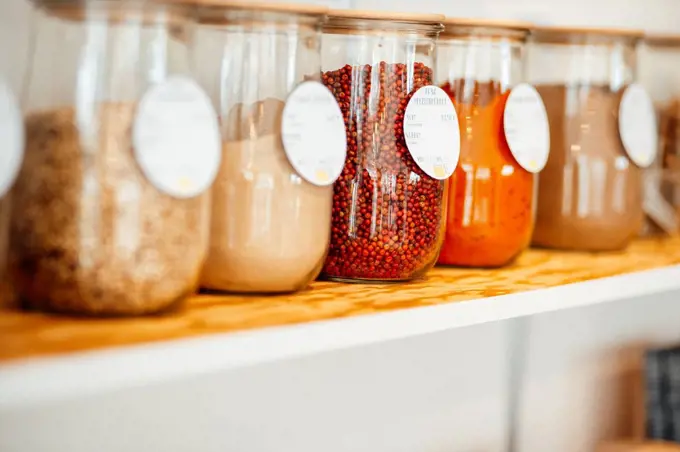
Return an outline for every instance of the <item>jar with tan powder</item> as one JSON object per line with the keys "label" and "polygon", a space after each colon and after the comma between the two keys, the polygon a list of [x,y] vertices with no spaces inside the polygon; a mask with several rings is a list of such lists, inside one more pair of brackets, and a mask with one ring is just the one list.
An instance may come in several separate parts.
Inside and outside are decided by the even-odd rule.
{"label": "jar with tan powder", "polygon": [[201,74],[201,80],[218,108],[221,121],[223,159],[212,193],[212,211],[209,255],[201,277],[202,287],[212,290],[249,293],[276,293],[296,291],[305,287],[318,276],[328,249],[330,233],[333,183],[342,171],[346,152],[344,123],[337,103],[328,89],[320,83],[320,28],[326,9],[322,7],[229,1],[201,1],[196,4],[198,23],[195,45],[194,61]]}
{"label": "jar with tan powder", "polygon": [[640,81],[648,91],[653,100],[656,109],[659,139],[658,155],[653,165],[645,171],[645,190],[644,202],[647,219],[645,232],[651,233],[660,232],[670,234],[676,233],[680,228],[680,35],[657,35],[645,35],[644,44],[640,50],[640,62],[639,67]]}
{"label": "jar with tan powder", "polygon": [[534,245],[558,249],[602,251],[622,249],[637,235],[643,218],[642,201],[642,169],[653,162],[656,152],[656,127],[652,103],[645,90],[636,81],[636,46],[642,34],[636,31],[539,27],[533,30],[529,50],[529,77],[541,95],[548,113],[551,147],[547,164],[539,178],[536,226],[532,241]]}
{"label": "jar with tan powder", "polygon": [[9,268],[20,298],[29,307],[75,314],[106,315],[133,315],[157,312],[176,304],[195,290],[208,245],[209,196],[207,192],[217,172],[220,159],[219,134],[216,115],[208,97],[189,75],[189,9],[160,1],[33,0],[38,12],[35,41],[23,108],[26,140],[24,161],[13,191]]}

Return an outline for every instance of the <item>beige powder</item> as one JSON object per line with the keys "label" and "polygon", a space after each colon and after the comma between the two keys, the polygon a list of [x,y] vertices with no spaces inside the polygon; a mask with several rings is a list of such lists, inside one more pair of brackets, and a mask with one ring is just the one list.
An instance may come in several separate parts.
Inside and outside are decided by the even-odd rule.
{"label": "beige powder", "polygon": [[26,304],[44,309],[73,313],[107,315],[124,315],[150,313],[168,307],[194,291],[207,248],[209,217],[209,194],[189,199],[176,199],[159,191],[142,174],[133,155],[130,135],[135,109],[134,104],[102,104],[79,128],[74,109],[68,108],[31,114],[26,120],[26,153],[22,168],[13,190],[9,268],[19,294]]}
{"label": "beige powder", "polygon": [[241,139],[223,142],[223,156],[220,171],[212,189],[213,201],[209,255],[202,274],[202,287],[209,289],[242,292],[287,292],[303,288],[319,274],[326,254],[329,241],[332,199],[332,186],[318,187],[300,178],[287,160],[278,131],[283,102],[269,99],[254,105],[246,113],[241,105],[235,108],[225,122],[225,136]]}
{"label": "beige powder", "polygon": [[620,96],[603,87],[569,87],[553,85],[538,85],[538,89],[546,106],[550,125],[551,143],[550,155],[547,165],[539,176],[539,191],[536,224],[533,239],[535,245],[563,249],[586,250],[613,250],[623,248],[637,235],[642,222],[641,171],[626,155],[619,136],[617,114]]}

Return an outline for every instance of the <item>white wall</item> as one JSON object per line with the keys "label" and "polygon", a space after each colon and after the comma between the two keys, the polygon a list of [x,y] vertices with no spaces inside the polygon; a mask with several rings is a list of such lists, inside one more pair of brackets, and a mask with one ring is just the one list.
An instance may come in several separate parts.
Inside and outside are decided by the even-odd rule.
{"label": "white wall", "polygon": [[[479,0],[297,0],[303,3],[312,3],[323,4],[336,8],[351,7],[365,9],[377,9],[437,13],[455,16],[530,20],[542,24],[622,27],[643,29],[650,32],[665,32],[680,33],[680,1],[674,0]],[[0,0],[0,75],[9,80],[11,86],[18,91],[21,87],[26,58],[29,52],[29,38],[32,24],[29,4],[28,0]],[[272,0],[284,3],[288,0]],[[647,67],[646,74],[651,73]]]}
{"label": "white wall", "polygon": [[[522,452],[587,452],[600,439],[633,433],[632,385],[640,365],[640,346],[680,341],[680,305],[677,293],[539,316],[526,320],[528,344],[526,362],[510,352],[509,345],[516,338],[517,321],[486,325],[270,365],[151,388],[145,388],[21,412],[0,413],[0,451],[162,451],[317,452],[437,452],[452,451],[491,452],[507,450],[511,392],[508,388],[508,365],[518,365],[522,374],[518,411],[517,449]],[[544,23],[638,27],[653,31],[680,31],[680,0],[333,0],[335,6],[349,2],[356,7],[442,12],[452,15],[528,19]],[[0,0],[0,71],[16,85],[22,77],[12,71],[19,56],[26,54],[28,9],[23,0]]]}
{"label": "white wall", "polygon": [[[600,26],[637,28],[652,32],[669,32],[680,33],[680,2],[675,0],[483,0],[298,0],[298,2],[324,4],[335,8],[352,7],[366,9],[380,9],[444,14],[454,16],[529,20],[540,24]],[[24,61],[29,51],[28,45],[31,26],[31,14],[28,0],[0,0],[0,74],[9,79],[12,86],[19,90],[22,78],[21,70],[24,66]],[[288,0],[272,0],[284,3]]]}

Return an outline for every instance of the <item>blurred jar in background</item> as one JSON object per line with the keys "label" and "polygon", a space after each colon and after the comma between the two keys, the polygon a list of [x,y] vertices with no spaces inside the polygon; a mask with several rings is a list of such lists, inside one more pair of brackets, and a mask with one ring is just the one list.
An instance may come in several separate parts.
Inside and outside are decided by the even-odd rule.
{"label": "blurred jar in background", "polygon": [[551,149],[547,165],[539,177],[537,216],[532,244],[550,248],[599,251],[623,249],[638,234],[642,221],[642,168],[650,165],[656,153],[656,125],[651,101],[642,87],[636,83],[636,46],[642,36],[641,32],[624,30],[557,28],[540,27],[533,30],[529,50],[529,77],[542,96],[549,117]]}
{"label": "blurred jar in background", "polygon": [[646,221],[643,230],[643,234],[668,233],[676,233],[680,227],[680,35],[647,35],[639,51],[639,78],[654,101],[656,111],[658,128],[658,154],[652,166],[644,171],[644,202]]}

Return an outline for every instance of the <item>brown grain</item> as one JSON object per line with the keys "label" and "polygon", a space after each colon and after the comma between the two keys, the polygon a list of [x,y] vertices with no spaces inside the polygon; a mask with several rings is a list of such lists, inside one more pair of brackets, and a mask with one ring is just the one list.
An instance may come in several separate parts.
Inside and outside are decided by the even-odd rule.
{"label": "brown grain", "polygon": [[206,195],[190,199],[176,199],[157,190],[141,173],[133,156],[131,140],[131,128],[135,112],[134,104],[103,104],[93,113],[80,115],[72,107],[32,114],[26,118],[26,155],[15,189],[11,224],[10,269],[20,297],[26,304],[43,309],[74,313],[108,315],[125,315],[149,313],[168,307],[194,291],[207,246],[208,200]]}

